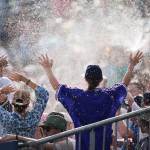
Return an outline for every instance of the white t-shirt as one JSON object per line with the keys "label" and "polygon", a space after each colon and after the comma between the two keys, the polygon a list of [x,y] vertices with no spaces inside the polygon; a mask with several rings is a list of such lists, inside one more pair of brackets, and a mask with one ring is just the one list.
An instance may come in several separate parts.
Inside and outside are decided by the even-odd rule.
{"label": "white t-shirt", "polygon": [[[148,134],[147,133],[143,133],[141,132],[141,128],[139,126],[139,140],[140,140],[148,136]],[[136,103],[135,101],[132,105],[132,111],[134,111],[141,110],[141,109]]]}
{"label": "white t-shirt", "polygon": [[[66,150],[66,140],[62,140],[64,141],[58,142],[56,144],[56,150]],[[75,140],[70,138],[68,138],[68,150],[75,150]]]}

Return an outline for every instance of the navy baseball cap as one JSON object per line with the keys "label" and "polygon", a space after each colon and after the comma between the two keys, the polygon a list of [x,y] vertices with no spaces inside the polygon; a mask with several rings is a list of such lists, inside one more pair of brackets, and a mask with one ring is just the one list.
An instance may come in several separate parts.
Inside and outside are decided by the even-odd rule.
{"label": "navy baseball cap", "polygon": [[97,65],[89,65],[86,70],[85,77],[85,78],[93,80],[100,80],[104,77],[102,77],[102,72],[101,68]]}
{"label": "navy baseball cap", "polygon": [[150,92],[146,92],[144,93],[144,97],[143,101],[146,105],[150,105]]}
{"label": "navy baseball cap", "polygon": [[141,107],[141,105],[143,101],[144,97],[143,99],[143,96],[138,95],[133,98],[135,102],[136,102],[139,107]]}

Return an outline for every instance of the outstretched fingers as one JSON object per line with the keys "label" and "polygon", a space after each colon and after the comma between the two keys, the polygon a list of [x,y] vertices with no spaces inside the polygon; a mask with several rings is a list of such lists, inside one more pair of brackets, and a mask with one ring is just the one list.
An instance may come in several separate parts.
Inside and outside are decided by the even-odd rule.
{"label": "outstretched fingers", "polygon": [[8,74],[8,78],[11,80],[15,80],[17,78],[18,74],[15,72],[11,72]]}
{"label": "outstretched fingers", "polygon": [[8,88],[10,92],[15,92],[17,90],[15,86],[10,84],[6,86],[8,87],[6,88]]}
{"label": "outstretched fingers", "polygon": [[40,61],[44,61],[39,57],[38,57]]}
{"label": "outstretched fingers", "polygon": [[143,52],[139,52],[137,56],[136,55],[136,59],[138,59],[138,62],[141,62],[143,57]]}
{"label": "outstretched fingers", "polygon": [[141,57],[143,53],[144,52],[137,51],[140,53],[137,53],[136,57]]}
{"label": "outstretched fingers", "polygon": [[46,61],[46,59],[44,55],[42,53],[41,55],[44,61]]}
{"label": "outstretched fingers", "polygon": [[135,56],[136,58],[139,54],[140,52],[139,49]]}

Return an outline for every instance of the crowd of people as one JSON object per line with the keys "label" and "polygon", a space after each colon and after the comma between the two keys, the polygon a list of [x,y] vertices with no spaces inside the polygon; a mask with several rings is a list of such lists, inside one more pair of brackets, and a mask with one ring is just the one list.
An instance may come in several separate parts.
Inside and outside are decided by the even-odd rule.
{"label": "crowd of people", "polygon": [[[0,79],[1,83],[0,96],[0,114],[1,136],[0,141],[5,142],[15,140],[22,142],[35,141],[42,138],[51,136],[72,129],[100,121],[123,114],[122,112],[127,113],[132,111],[139,110],[150,105],[150,93],[148,90],[149,85],[146,81],[147,86],[143,83],[143,79],[148,80],[141,76],[138,83],[143,84],[143,96],[138,93],[134,98],[132,91],[126,89],[130,86],[137,85],[134,83],[130,82],[133,78],[135,66],[141,62],[143,58],[143,53],[139,51],[134,56],[131,52],[127,62],[123,65],[127,67],[126,72],[125,72],[121,82],[115,84],[111,87],[107,87],[107,81],[112,79],[110,75],[106,78],[103,77],[103,72],[98,65],[91,65],[87,66],[85,74],[85,81],[88,85],[85,90],[77,88],[70,88],[65,84],[60,84],[59,80],[56,77],[52,69],[53,65],[53,59],[49,59],[48,55],[40,55],[38,64],[43,67],[52,87],[56,92],[55,99],[59,101],[55,108],[55,112],[43,113],[49,100],[50,91],[43,86],[45,85],[38,85],[30,78],[24,75],[15,71],[4,74],[4,70],[9,65],[7,56],[3,55],[0,56],[0,63],[1,75]],[[137,137],[138,132],[137,128],[137,117],[132,117],[130,121],[128,136],[131,139],[126,139],[126,133],[127,126],[124,120],[118,122],[118,134],[125,140],[122,144],[122,150],[126,148],[126,141],[129,140],[129,149],[136,149]],[[148,145],[149,125],[148,118],[145,114],[141,117],[139,135],[141,149],[148,150],[149,143]],[[112,124],[106,126],[106,131],[105,150],[111,150],[114,144],[112,129],[114,130]],[[98,150],[102,149],[103,143],[103,126],[95,129],[95,149]],[[35,93],[35,102],[29,112],[28,108],[31,102],[30,91],[23,89],[18,89],[14,84],[14,82],[23,83],[31,88]],[[77,133],[75,136],[73,135],[68,138],[68,150],[78,150],[79,138]],[[85,150],[89,149],[90,140],[89,142],[90,131],[86,131],[81,134],[81,149]],[[66,148],[66,142],[65,138],[58,139],[55,146],[57,150],[62,150]],[[54,148],[54,143],[45,143],[43,146],[45,150],[50,150]],[[117,138],[118,142],[120,141],[119,136]],[[37,145],[33,149],[39,148]],[[100,84],[103,87],[99,87]]]}
{"label": "crowd of people", "polygon": [[[5,34],[3,38],[7,38],[7,50],[0,51],[0,141],[5,142],[15,140],[22,142],[36,141],[39,139],[51,136],[69,130],[134,111],[142,109],[150,105],[150,75],[149,61],[150,57],[149,52],[143,55],[139,50],[134,56],[130,55],[131,51],[126,49],[130,44],[129,40],[136,37],[132,35],[138,31],[124,27],[124,21],[129,23],[127,25],[139,29],[136,24],[143,19],[148,17],[150,5],[148,0],[142,1],[138,0],[128,1],[117,1],[101,0],[99,4],[92,0],[88,0],[83,2],[69,0],[64,1],[60,0],[51,1],[47,0],[32,1],[28,0],[24,1],[10,0],[8,6],[12,6],[9,9],[9,14],[5,20],[5,26],[3,23],[3,31]],[[123,150],[126,148],[126,141],[129,140],[129,144],[128,149],[135,150],[137,145],[138,127],[137,117],[132,117],[130,121],[128,132],[128,140],[126,135],[127,125],[126,120],[119,121],[117,125],[117,150]],[[139,145],[142,150],[148,150],[149,144],[149,117],[145,114],[140,116]],[[111,124],[106,127],[106,134],[105,149],[109,150],[114,148],[115,125]],[[95,130],[95,150],[101,150],[103,143],[103,128],[100,127]],[[68,138],[68,150],[78,150],[79,139],[78,135],[73,135]],[[81,134],[81,150],[89,150],[89,143],[90,130]],[[62,150],[66,149],[66,140],[63,138],[56,141],[56,150]],[[54,143],[45,143],[43,146],[45,150],[50,150],[54,148]],[[123,44],[115,44],[119,41],[115,31],[117,27],[117,33],[122,35]],[[64,84],[60,84],[59,80],[72,86],[76,86],[81,88],[70,88]],[[126,38],[124,32],[128,32],[129,38],[127,44],[124,42]],[[89,65],[86,69],[85,76],[82,69],[90,63],[99,65]],[[132,25],[134,17],[138,18],[136,23]],[[50,57],[48,55],[40,55],[41,52],[50,54]],[[35,146],[31,149],[38,149],[40,146]],[[53,61],[49,58],[54,57],[55,66]],[[82,39],[78,36],[82,34]],[[61,63],[59,60],[63,57]],[[36,58],[37,54],[40,58]],[[40,59],[38,64],[37,59]],[[82,78],[85,77],[85,82]],[[4,54],[8,54],[8,57]]]}

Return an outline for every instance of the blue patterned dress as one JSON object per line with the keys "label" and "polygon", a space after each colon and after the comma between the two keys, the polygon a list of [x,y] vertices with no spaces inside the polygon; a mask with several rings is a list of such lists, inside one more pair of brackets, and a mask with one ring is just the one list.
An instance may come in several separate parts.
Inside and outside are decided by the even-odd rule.
{"label": "blue patterned dress", "polygon": [[26,116],[25,118],[22,118],[19,114],[14,112],[12,113],[9,112],[0,106],[0,123],[2,126],[1,136],[3,136],[6,134],[10,134],[23,136],[31,138],[33,138],[35,137],[36,129],[44,110],[45,110],[46,105],[49,98],[49,92],[43,87],[38,86],[35,90],[36,100],[34,108],[30,111],[27,111]]}

